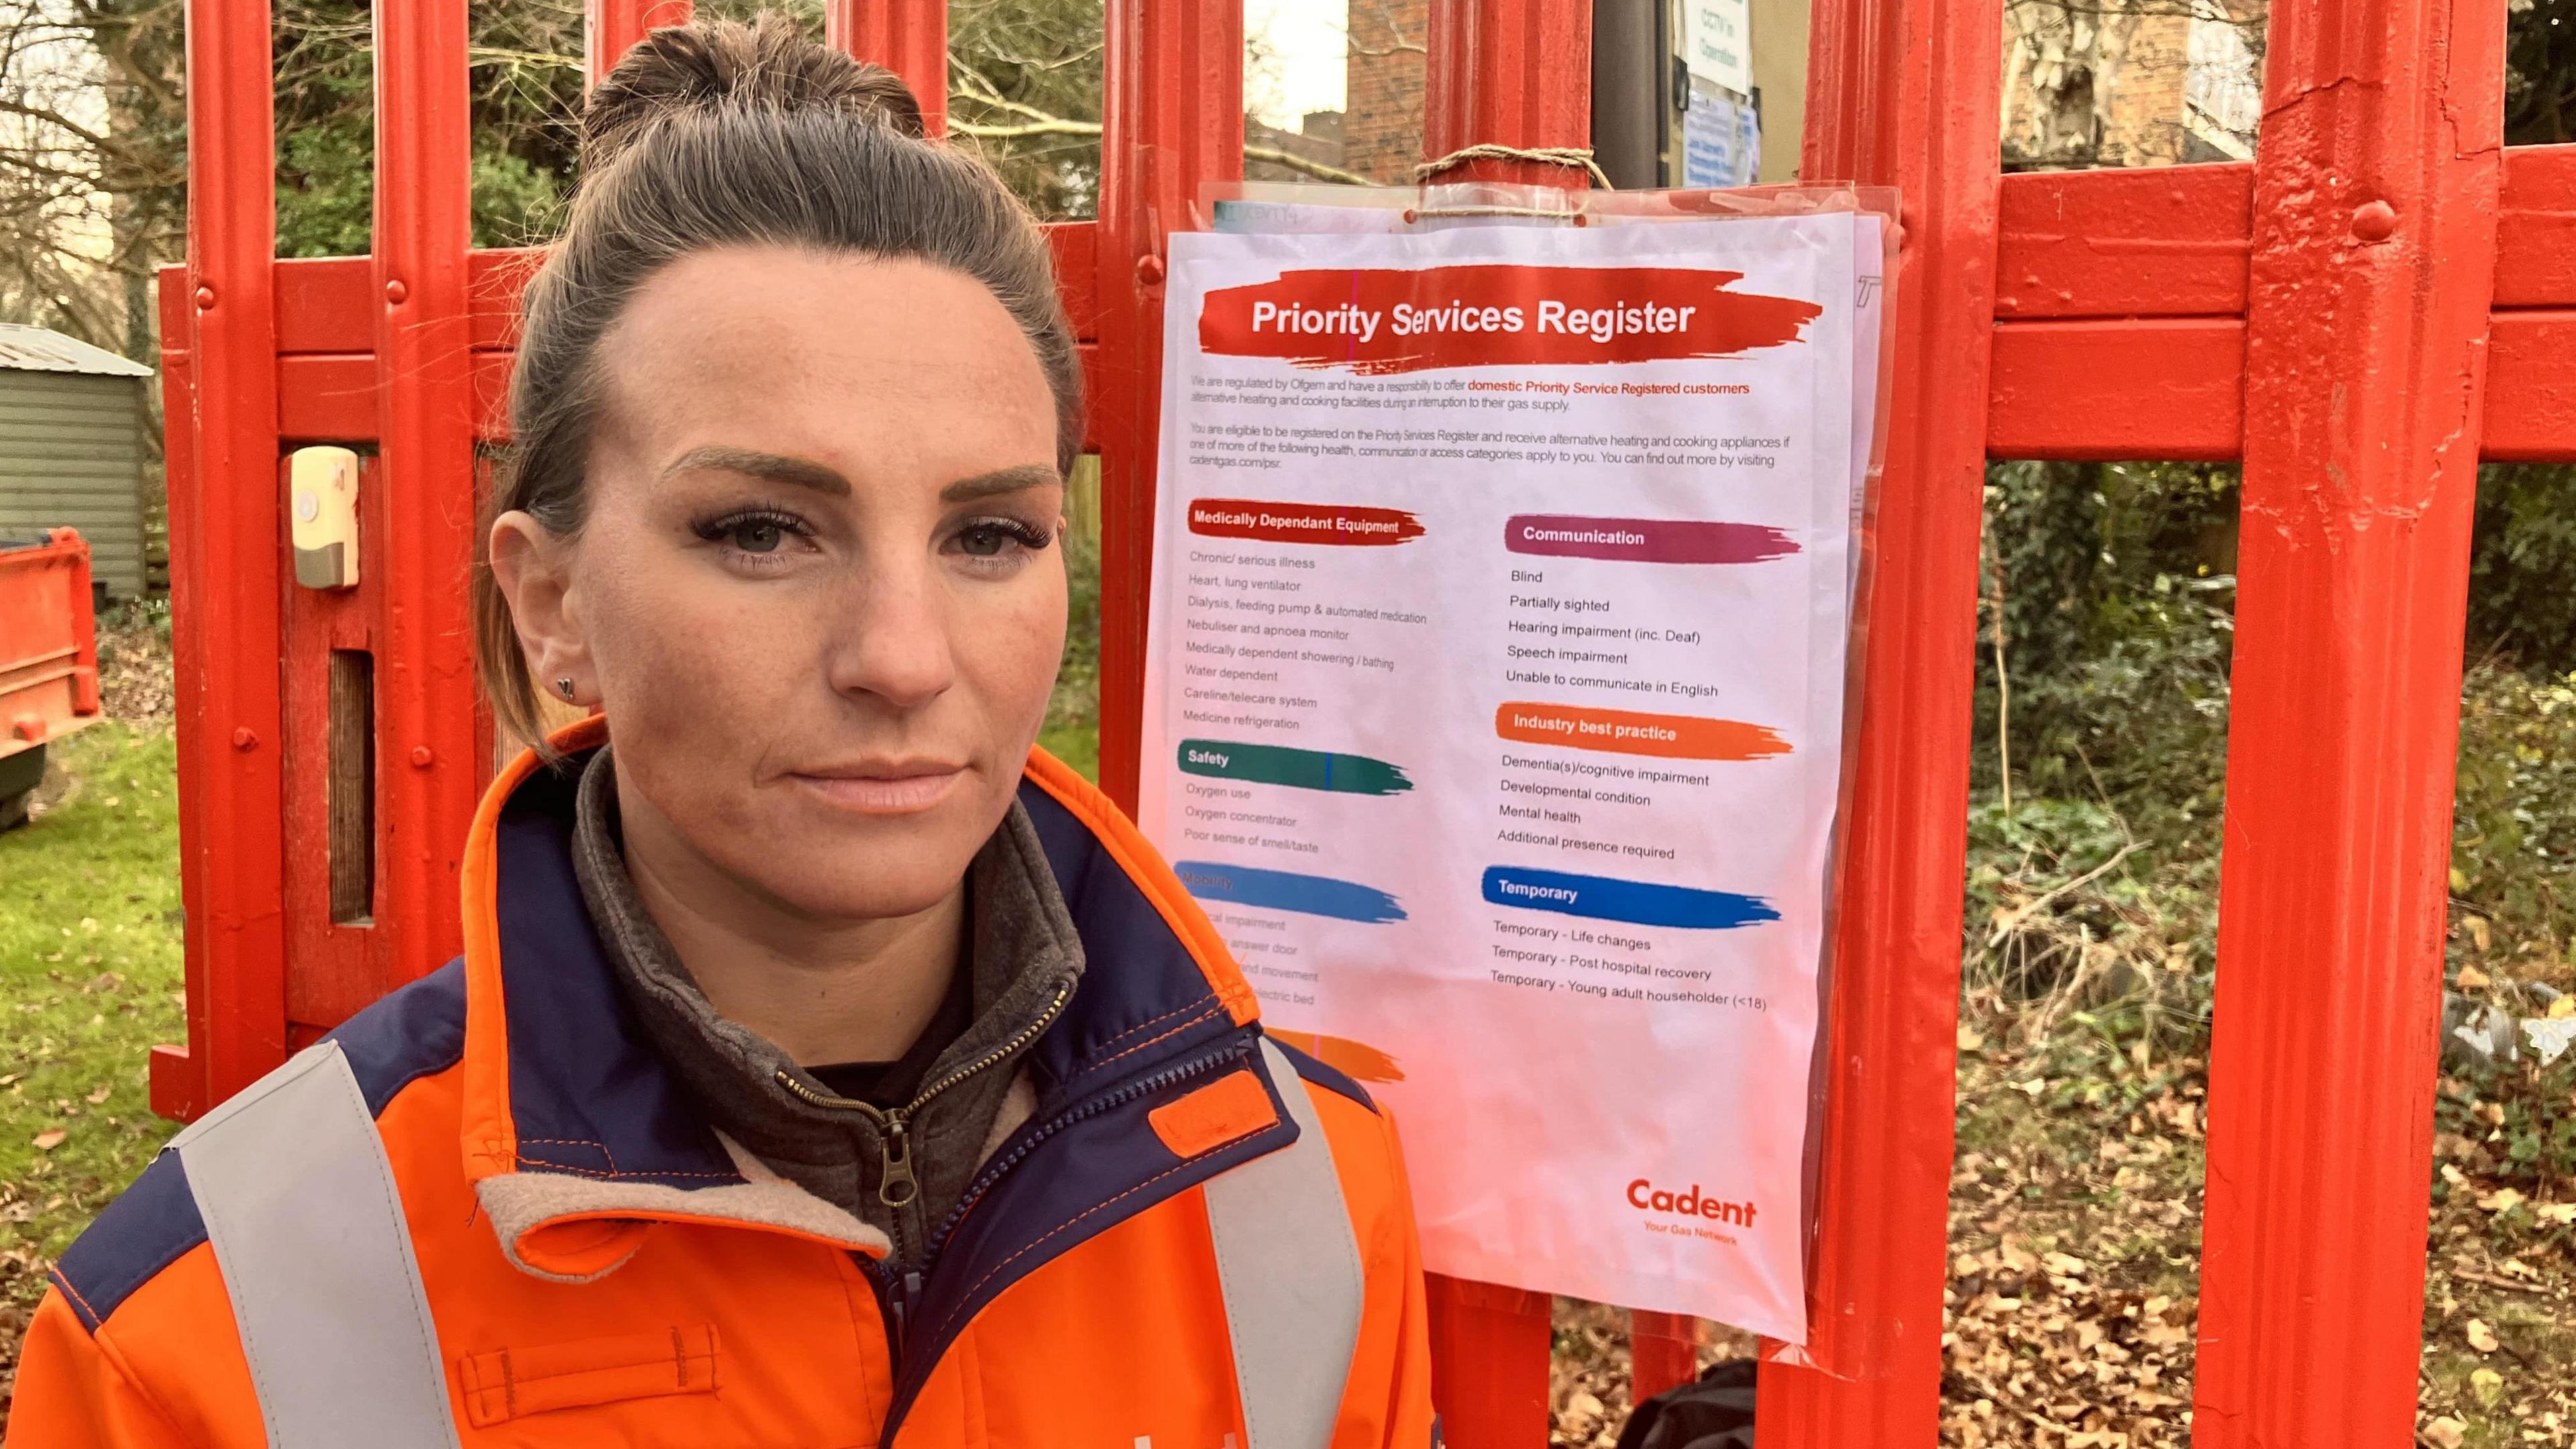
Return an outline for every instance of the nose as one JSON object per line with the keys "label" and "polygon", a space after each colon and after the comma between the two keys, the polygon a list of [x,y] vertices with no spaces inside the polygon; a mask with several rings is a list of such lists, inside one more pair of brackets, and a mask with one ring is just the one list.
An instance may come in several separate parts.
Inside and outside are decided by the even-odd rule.
{"label": "nose", "polygon": [[828,669],[831,686],[842,694],[869,696],[900,712],[924,705],[948,689],[957,677],[945,593],[926,560],[887,560],[853,568],[845,587],[830,595],[825,605],[835,616],[823,622],[833,646]]}

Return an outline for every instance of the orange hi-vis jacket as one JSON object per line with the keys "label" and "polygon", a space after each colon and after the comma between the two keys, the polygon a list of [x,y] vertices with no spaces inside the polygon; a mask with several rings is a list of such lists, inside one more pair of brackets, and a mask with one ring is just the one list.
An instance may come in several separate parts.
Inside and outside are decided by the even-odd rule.
{"label": "orange hi-vis jacket", "polygon": [[1135,829],[1088,783],[1040,752],[1020,790],[1090,962],[1066,1006],[1022,1059],[1035,1111],[997,1144],[935,1239],[927,1272],[891,1281],[882,1233],[776,1175],[707,1126],[628,1018],[568,857],[574,780],[522,757],[480,807],[464,865],[467,949],[461,960],[387,997],[183,1133],[63,1256],[26,1338],[7,1441],[10,1449],[493,1446],[899,1446],[903,1449],[1348,1449],[1433,1443],[1424,1294],[1402,1163],[1390,1123],[1356,1083],[1263,1035],[1253,999],[1213,928]]}

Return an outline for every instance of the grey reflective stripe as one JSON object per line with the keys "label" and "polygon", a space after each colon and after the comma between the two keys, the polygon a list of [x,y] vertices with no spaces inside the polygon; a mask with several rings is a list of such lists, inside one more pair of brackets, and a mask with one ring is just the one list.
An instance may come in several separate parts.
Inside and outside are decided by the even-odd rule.
{"label": "grey reflective stripe", "polygon": [[367,1103],[336,1041],[314,1045],[173,1139],[220,1268],[262,1411],[270,1449],[310,1449],[365,1444],[375,1449],[454,1449],[457,1443],[443,1363],[389,1162]]}
{"label": "grey reflective stripe", "polygon": [[1361,1261],[1327,1137],[1305,1083],[1282,1051],[1267,1040],[1261,1042],[1272,1080],[1301,1133],[1296,1142],[1214,1177],[1203,1186],[1225,1304],[1249,1449],[1324,1449],[1330,1443],[1358,1336],[1365,1291]]}

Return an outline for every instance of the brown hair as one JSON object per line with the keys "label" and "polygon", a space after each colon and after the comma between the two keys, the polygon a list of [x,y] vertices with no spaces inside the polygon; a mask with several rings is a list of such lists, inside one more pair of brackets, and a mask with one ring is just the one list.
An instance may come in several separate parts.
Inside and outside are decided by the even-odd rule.
{"label": "brown hair", "polygon": [[478,675],[500,729],[545,749],[534,684],[487,554],[491,519],[521,509],[559,537],[577,535],[586,515],[588,454],[603,395],[597,345],[641,284],[663,267],[697,251],[731,244],[775,245],[931,262],[983,283],[1021,326],[1056,396],[1059,466],[1070,470],[1083,438],[1079,365],[1043,238],[1026,210],[980,162],[924,137],[920,106],[894,74],[810,42],[785,18],[766,14],[750,25],[724,22],[652,31],[594,90],[583,117],[580,183],[559,238],[523,293],[523,317],[508,402],[513,441],[492,489],[478,542],[472,597]]}

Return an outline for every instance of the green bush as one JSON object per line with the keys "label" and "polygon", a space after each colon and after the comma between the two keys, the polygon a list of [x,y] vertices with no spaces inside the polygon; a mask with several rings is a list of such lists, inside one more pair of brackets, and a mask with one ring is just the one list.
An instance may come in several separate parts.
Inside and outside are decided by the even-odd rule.
{"label": "green bush", "polygon": [[2488,662],[2471,667],[2463,693],[2451,878],[2456,920],[2450,948],[2455,965],[2475,961],[2489,971],[2576,990],[2568,959],[2576,926],[2576,676],[2535,676]]}
{"label": "green bush", "polygon": [[[2232,470],[2182,465],[1997,464],[1989,473],[1967,885],[1966,984],[1998,1006],[2072,993],[2085,1004],[2134,997],[2162,1031],[2205,1023],[2214,952],[2234,589],[2236,485]],[[2576,469],[2490,468],[2483,475],[2458,752],[2449,964],[2498,981],[2496,1004],[2518,1015],[2538,1014],[2546,997],[2521,986],[2576,987],[2576,676],[2565,672],[2576,643],[2576,525],[2546,503],[2576,481]]]}

